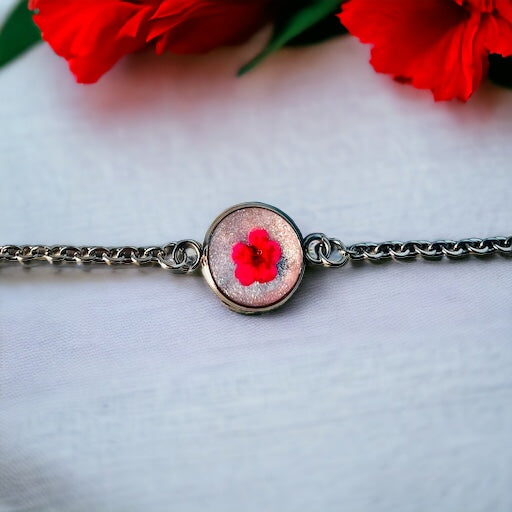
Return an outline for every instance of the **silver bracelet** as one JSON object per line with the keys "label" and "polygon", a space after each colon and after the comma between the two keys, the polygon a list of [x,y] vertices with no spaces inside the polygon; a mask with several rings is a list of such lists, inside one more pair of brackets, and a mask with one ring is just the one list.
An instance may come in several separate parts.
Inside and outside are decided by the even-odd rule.
{"label": "silver bracelet", "polygon": [[303,237],[292,219],[278,209],[267,204],[252,202],[233,206],[218,216],[207,231],[203,245],[191,239],[172,242],[164,246],[138,247],[104,247],[100,246],[82,247],[63,245],[8,245],[0,246],[0,263],[18,263],[25,266],[38,262],[45,262],[55,265],[72,263],[85,266],[91,264],[153,266],[182,273],[190,273],[201,267],[204,277],[217,296],[231,309],[237,312],[251,314],[273,310],[285,303],[299,286],[307,264],[312,266],[341,267],[348,262],[368,261],[379,262],[392,259],[405,260],[419,257],[436,260],[445,257],[457,259],[469,256],[512,255],[512,237],[470,238],[455,241],[451,240],[366,243],[357,243],[346,247],[339,239],[328,237],[322,233],[313,233]]}

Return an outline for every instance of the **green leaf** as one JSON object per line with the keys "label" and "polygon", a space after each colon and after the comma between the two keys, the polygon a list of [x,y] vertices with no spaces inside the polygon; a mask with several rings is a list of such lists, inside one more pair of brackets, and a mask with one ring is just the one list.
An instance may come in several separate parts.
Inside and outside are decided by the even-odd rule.
{"label": "green leaf", "polygon": [[304,5],[296,11],[283,23],[276,26],[272,37],[264,50],[239,70],[238,75],[240,76],[252,69],[271,54],[308,29],[320,21],[328,15],[334,13],[341,4],[341,0],[314,0]]}
{"label": "green leaf", "polygon": [[42,39],[40,31],[33,21],[31,12],[28,9],[28,4],[27,0],[21,0],[10,13],[6,21],[0,30],[0,67],[5,65],[20,55]]}
{"label": "green leaf", "polygon": [[346,34],[348,33],[347,29],[342,25],[339,19],[335,16],[335,12],[332,12],[298,35],[287,42],[285,46],[304,46],[318,44],[335,37]]}

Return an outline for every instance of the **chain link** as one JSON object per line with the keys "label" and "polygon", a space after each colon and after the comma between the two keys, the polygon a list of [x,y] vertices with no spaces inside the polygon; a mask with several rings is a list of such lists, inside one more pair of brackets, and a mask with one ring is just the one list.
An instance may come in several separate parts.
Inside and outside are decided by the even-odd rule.
{"label": "chain link", "polygon": [[172,242],[164,246],[140,247],[125,246],[108,248],[100,246],[82,247],[63,245],[50,246],[42,245],[25,245],[21,246],[13,245],[0,246],[0,263],[7,263],[14,262],[26,266],[39,262],[44,262],[54,265],[69,263],[81,265],[104,264],[111,266],[131,265],[142,266],[151,266],[158,265],[164,269],[184,273],[192,272],[199,266],[202,253],[202,245],[194,240],[182,240],[177,242]]}
{"label": "chain link", "polygon": [[306,260],[311,264],[320,265],[328,267],[340,267],[347,263],[349,255],[344,245],[340,240],[333,238],[328,238],[324,233],[312,233],[305,238],[303,244],[304,252]]}
{"label": "chain link", "polygon": [[[309,264],[330,267],[341,267],[349,261],[367,261],[378,262],[392,259],[399,260],[413,259],[418,257],[434,260],[444,257],[457,259],[469,256],[486,256],[496,254],[512,257],[512,237],[467,238],[456,241],[452,240],[424,241],[390,241],[378,243],[366,242],[353,244],[347,247],[337,238],[330,238],[322,233],[312,233],[305,238],[303,245],[306,260]],[[10,245],[0,246],[0,263],[17,263],[26,266],[39,262],[45,262],[53,265],[70,264],[86,265],[95,264],[105,264],[111,266],[131,265],[142,266],[159,266],[164,269],[184,273],[192,272],[199,266],[202,254],[202,245],[195,240],[183,240],[162,246],[138,247],[127,246],[110,248],[99,246],[82,247],[65,245],[48,246],[44,245]]]}
{"label": "chain link", "polygon": [[512,236],[504,237],[499,236],[486,238],[467,238],[456,241],[452,240],[424,241],[392,241],[377,243],[367,242],[354,244],[347,247],[339,240],[335,238],[329,238],[321,233],[312,233],[304,239],[304,251],[306,259],[310,264],[332,267],[339,267],[350,261],[367,261],[378,262],[392,259],[401,260],[413,259],[418,257],[434,260],[444,257],[455,259],[463,258],[471,255],[476,256],[486,256],[496,254],[507,256],[512,256]]}

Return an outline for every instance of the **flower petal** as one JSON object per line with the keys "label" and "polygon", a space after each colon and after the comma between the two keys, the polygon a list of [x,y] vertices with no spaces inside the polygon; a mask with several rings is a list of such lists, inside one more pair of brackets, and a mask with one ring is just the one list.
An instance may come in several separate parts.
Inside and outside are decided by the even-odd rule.
{"label": "flower petal", "polygon": [[[140,24],[144,21],[136,16],[144,6],[138,4],[116,0],[89,0],[85,2],[81,0],[37,0],[30,5],[39,11],[34,15],[34,21],[41,28],[43,38],[47,41],[56,53],[68,60],[71,71],[75,74],[78,82],[85,83],[93,83],[123,56],[144,46],[144,37],[121,37],[123,28],[135,19]],[[136,27],[130,26],[129,34],[136,32]]]}
{"label": "flower petal", "polygon": [[78,82],[87,83],[95,82],[123,56],[154,42],[157,54],[169,49],[175,53],[197,53],[209,51],[219,46],[240,43],[250,36],[267,20],[270,0],[247,0],[243,1],[221,0],[216,1],[206,0],[30,0],[29,7],[35,11],[34,20],[41,30],[43,37],[58,54],[66,59]]}
{"label": "flower petal", "polygon": [[243,286],[249,286],[254,283],[257,279],[258,275],[258,269],[253,266],[249,264],[242,264],[237,264],[235,271],[235,276],[238,280]]}
{"label": "flower petal", "polygon": [[350,0],[343,5],[343,10],[339,17],[348,30],[363,42],[373,44],[371,63],[376,71],[391,74],[419,88],[432,90],[436,100],[447,100],[457,97],[462,100],[467,100],[481,80],[487,55],[487,51],[476,37],[479,27],[480,13],[471,13],[453,1],[442,0]]}
{"label": "flower petal", "polygon": [[260,265],[256,270],[255,276],[257,281],[260,283],[265,283],[269,282],[273,280],[277,277],[278,271],[276,265],[268,266]]}
{"label": "flower petal", "polygon": [[268,240],[262,250],[264,259],[267,265],[275,266],[281,258],[282,253],[280,245],[276,241],[272,240]]}
{"label": "flower petal", "polygon": [[507,57],[512,55],[512,2],[506,5],[502,4],[502,10],[496,10],[493,15],[488,14],[483,16],[480,32],[480,44],[484,46],[491,53],[495,53]]}
{"label": "flower petal", "polygon": [[199,0],[163,0],[152,24],[152,30],[167,30],[168,35],[166,45],[168,50],[176,54],[204,53],[220,46],[238,44],[244,42],[268,19],[272,2],[268,0],[222,1]]}
{"label": "flower petal", "polygon": [[259,228],[255,228],[249,233],[248,237],[248,241],[250,245],[255,247],[259,249],[263,249],[263,248],[269,239],[269,235],[267,231],[263,229]]}
{"label": "flower petal", "polygon": [[231,257],[235,264],[251,264],[253,260],[253,250],[248,246],[245,243],[239,242],[232,247],[232,253]]}

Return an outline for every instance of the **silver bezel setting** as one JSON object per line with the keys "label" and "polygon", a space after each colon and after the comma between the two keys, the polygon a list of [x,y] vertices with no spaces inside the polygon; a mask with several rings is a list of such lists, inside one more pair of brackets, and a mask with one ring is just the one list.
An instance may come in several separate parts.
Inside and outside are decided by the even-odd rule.
{"label": "silver bezel setting", "polygon": [[299,286],[305,270],[305,260],[303,251],[300,271],[293,286],[282,297],[268,305],[255,307],[238,303],[224,293],[221,286],[219,286],[214,277],[210,265],[210,259],[209,257],[212,238],[218,226],[230,215],[239,210],[251,208],[257,208],[267,210],[279,216],[290,226],[297,237],[297,241],[302,249],[303,239],[301,232],[291,218],[279,209],[267,204],[259,202],[247,202],[232,206],[217,216],[206,233],[203,248],[203,253],[201,259],[201,267],[203,275],[210,287],[226,306],[236,312],[246,314],[254,314],[267,312],[275,309],[279,307],[289,300]]}

